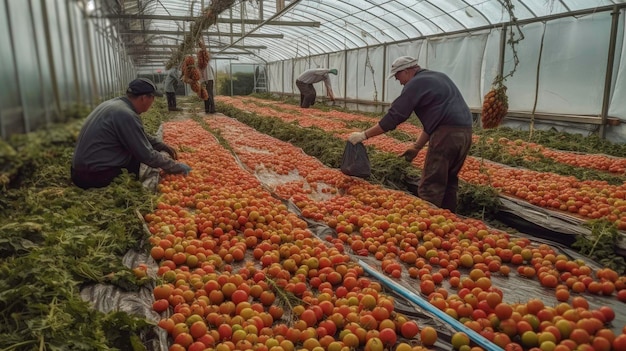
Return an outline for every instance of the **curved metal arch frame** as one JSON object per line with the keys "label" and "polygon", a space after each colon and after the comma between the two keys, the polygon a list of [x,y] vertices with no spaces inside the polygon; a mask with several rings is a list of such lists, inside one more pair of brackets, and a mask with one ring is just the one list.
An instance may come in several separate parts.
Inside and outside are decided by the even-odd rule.
{"label": "curved metal arch frame", "polygon": [[[369,0],[362,0],[371,5],[369,8],[364,9],[356,7],[353,2],[350,2],[349,5],[359,11],[364,12],[371,16],[379,19],[380,21],[385,23],[392,27],[395,25],[390,21],[382,18],[376,14],[369,11],[369,9],[376,7],[381,5],[372,4]],[[395,13],[391,13],[394,17],[404,22],[408,25],[412,26],[416,32],[421,33],[418,29],[411,25],[411,23],[407,21],[400,16],[396,15]],[[344,16],[336,16],[336,18],[342,20]],[[379,31],[383,32],[384,28],[378,28],[378,32]],[[349,14],[350,17],[356,17],[352,14]],[[346,3],[344,2],[338,1],[337,3]],[[381,44],[380,40],[377,44]],[[337,8],[334,5],[333,8]],[[371,25],[375,27],[377,26]]]}
{"label": "curved metal arch frame", "polygon": [[474,5],[469,4],[466,0],[461,0],[461,2],[465,4],[467,7],[473,9],[477,14],[478,12],[483,19],[484,19],[487,24],[495,24],[483,13],[477,9],[476,9]]}
{"label": "curved metal arch frame", "polygon": [[[279,27],[279,29],[273,29],[273,27],[267,27],[264,29],[265,33],[273,34],[295,33],[294,40],[298,40],[298,38],[320,36],[319,33],[312,34],[301,30],[299,31],[290,27]],[[322,40],[318,40],[315,46],[320,51],[313,52],[314,55],[331,51],[341,50],[342,47],[335,45],[323,45]],[[319,13],[322,12],[329,15],[332,20],[335,17],[329,11],[321,11],[317,10],[317,17],[304,17],[302,14],[297,16],[303,17],[300,20],[304,19],[309,21],[319,19]],[[353,39],[349,39],[356,48],[360,44],[353,40],[355,38],[360,38],[360,36],[351,30],[347,31],[352,35]],[[264,41],[260,38],[255,38],[250,40],[262,42]],[[286,46],[281,46],[282,51],[288,50]],[[293,57],[296,55],[287,55],[287,57]],[[345,30],[345,27],[340,29]],[[363,43],[365,46],[367,43]],[[306,14],[309,15],[308,11]],[[290,34],[286,36],[291,36]]]}
{"label": "curved metal arch frame", "polygon": [[428,1],[424,1],[427,3],[431,6],[438,10],[443,14],[447,15],[447,18],[449,18],[460,25],[463,29],[467,30],[468,28],[467,26],[455,18],[456,17],[451,16],[444,11],[441,7],[434,4],[434,2]]}
{"label": "curved metal arch frame", "polygon": [[[302,0],[279,16],[288,21],[321,21],[324,25],[320,28],[289,26],[262,26],[263,32],[284,34],[286,40],[291,41],[286,45],[276,44],[276,39],[249,37],[245,39],[249,45],[262,44],[270,49],[265,52],[251,52],[255,59],[259,59],[264,62],[292,58],[296,56],[295,46],[290,44],[302,42],[304,38],[308,38],[309,55],[318,55],[326,53],[406,40],[413,38],[475,29],[473,21],[464,21],[446,12],[440,2],[433,0],[418,0],[413,2],[405,0]],[[458,10],[470,9],[480,17],[486,26],[507,22],[508,12],[502,12],[502,0],[487,0],[479,2],[468,0],[458,0]],[[540,12],[559,13],[571,11],[572,5],[566,0],[553,0],[550,4],[558,4],[556,10],[541,10],[539,6],[550,6],[544,1],[534,3],[530,0],[512,0],[514,5],[520,7],[522,14],[518,19],[524,20],[536,18]],[[152,6],[151,11],[171,14],[175,12],[186,13],[199,12],[202,4],[208,5],[210,1],[156,0]],[[253,18],[245,11],[249,4],[246,0],[240,0],[230,10],[233,16],[244,14],[242,18]],[[359,13],[372,18],[363,28],[349,19],[359,19]],[[433,10],[432,17],[423,15],[415,5],[429,6]],[[272,1],[263,0],[266,13],[274,13],[276,9]],[[258,31],[260,27],[247,28],[242,19],[241,27],[247,30]],[[153,28],[163,24],[148,20],[147,25]],[[377,34],[364,38],[361,32],[372,33],[377,30]],[[373,8],[384,9],[386,15],[381,17],[381,11],[374,11]],[[354,24],[342,26],[337,22],[343,19],[346,23]],[[618,3],[615,1],[607,1],[603,6]],[[228,40],[221,38],[220,42],[227,44]],[[404,26],[405,31],[398,29],[390,29]],[[443,26],[440,21],[450,23]],[[180,28],[180,23],[173,25]]]}

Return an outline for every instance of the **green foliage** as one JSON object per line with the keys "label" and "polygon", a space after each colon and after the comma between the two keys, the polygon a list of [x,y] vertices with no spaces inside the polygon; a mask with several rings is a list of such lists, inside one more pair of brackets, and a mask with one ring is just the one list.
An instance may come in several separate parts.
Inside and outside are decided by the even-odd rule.
{"label": "green foliage", "polygon": [[67,186],[69,179],[69,167],[79,131],[83,121],[77,120],[67,124],[53,125],[48,129],[26,134],[15,134],[10,137],[9,143],[17,153],[17,158],[21,166],[17,172],[12,186],[34,186],[45,183],[49,185]]}
{"label": "green foliage", "polygon": [[458,195],[457,212],[469,217],[475,218],[479,218],[483,220],[493,220],[502,207],[499,197],[498,191],[492,187],[488,186],[475,185],[467,183],[462,183],[459,188]]}
{"label": "green foliage", "polygon": [[517,154],[510,153],[505,146],[495,141],[501,137],[494,134],[498,137],[482,137],[478,143],[473,143],[470,151],[470,155],[513,167],[521,167],[539,172],[554,173],[567,176],[573,176],[581,181],[590,180],[602,180],[613,185],[621,185],[626,181],[626,177],[588,168],[573,166],[557,162],[553,159],[546,157],[535,148],[527,147]]}
{"label": "green foliage", "polygon": [[586,236],[580,235],[576,237],[576,241],[571,246],[575,248],[582,254],[599,263],[606,267],[610,268],[622,275],[626,272],[626,262],[623,257],[617,254],[615,249],[622,235],[617,229],[614,223],[610,222],[605,219],[587,221],[584,226],[591,230],[591,236]]}
{"label": "green foliage", "polygon": [[493,129],[479,129],[475,130],[475,134],[484,137],[490,137],[496,140],[501,137],[505,137],[512,140],[520,139],[526,142],[532,142],[537,143],[549,148],[576,152],[593,153],[593,154],[602,153],[619,157],[626,157],[626,144],[616,144],[601,138],[596,134],[585,136],[581,134],[575,134],[565,133],[554,130],[540,131],[542,130],[533,130],[532,139],[529,139],[529,132],[524,130],[516,130],[504,127],[500,127]]}
{"label": "green foliage", "polygon": [[80,104],[75,104],[68,107],[62,111],[63,121],[66,122],[70,122],[74,120],[81,120],[87,117],[91,111],[90,107]]}
{"label": "green foliage", "polygon": [[154,325],[153,323],[144,319],[135,317],[123,312],[111,312],[102,319],[103,330],[105,330],[108,343],[121,350],[128,350],[139,351],[146,350],[146,348],[138,337],[144,331],[150,330]]}
{"label": "green foliage", "polygon": [[[218,94],[230,96],[247,95],[251,94],[254,90],[254,73],[237,72],[232,75],[233,76],[232,80],[231,78],[225,75],[220,76],[217,78],[218,90]],[[232,82],[232,95],[231,92],[231,83]]]}
{"label": "green foliage", "polygon": [[165,98],[156,98],[151,108],[147,111],[141,114],[141,118],[143,123],[145,132],[151,135],[155,135],[162,123],[170,119],[170,116],[167,112],[167,104]]}
{"label": "green foliage", "polygon": [[0,139],[0,193],[6,190],[6,188],[9,184],[17,175],[19,171],[22,166],[22,162],[19,158],[17,152],[13,148],[13,147],[4,141]]}
{"label": "green foliage", "polygon": [[96,283],[112,284],[128,291],[136,290],[146,281],[138,281],[130,270],[122,264],[121,257],[129,250],[139,248],[147,236],[136,214],[152,210],[151,194],[125,172],[108,187],[86,191],[72,185],[69,178],[69,166],[81,122],[76,121],[65,125],[53,126],[47,131],[13,136],[10,141],[16,157],[21,163],[17,173],[20,177],[9,184],[0,198],[0,311],[0,349],[5,350],[131,350],[130,346],[141,331],[148,327],[149,323],[135,317],[110,317],[93,309],[79,294],[82,285]]}

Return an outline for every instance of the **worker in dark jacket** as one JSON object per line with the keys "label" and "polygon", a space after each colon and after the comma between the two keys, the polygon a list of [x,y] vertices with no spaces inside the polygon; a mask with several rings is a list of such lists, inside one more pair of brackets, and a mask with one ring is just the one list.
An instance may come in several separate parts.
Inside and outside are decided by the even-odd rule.
{"label": "worker in dark jacket", "polygon": [[295,83],[300,92],[300,107],[304,108],[308,108],[315,103],[316,97],[316,91],[313,84],[322,81],[324,82],[328,96],[331,101],[335,101],[335,99],[330,80],[329,73],[332,74],[337,75],[338,71],[335,69],[317,68],[319,69],[309,69],[302,73],[297,79]]}
{"label": "worker in dark jacket", "polygon": [[[83,189],[106,186],[125,169],[138,176],[141,162],[152,168],[162,168],[166,173],[179,174],[188,174],[191,169],[188,165],[174,161],[178,157],[174,148],[146,134],[139,115],[149,109],[153,103],[156,96],[163,96],[157,91],[153,82],[145,78],[140,78],[134,80],[130,83],[125,96],[114,98],[102,103],[94,109],[86,119],[79,135],[72,161],[71,172],[72,182]],[[159,153],[164,150],[169,156]]]}
{"label": "worker in dark jacket", "polygon": [[401,155],[410,163],[425,145],[429,144],[422,175],[418,189],[418,196],[434,205],[455,212],[457,203],[458,175],[471,146],[473,121],[471,112],[454,82],[444,73],[423,69],[417,63],[415,57],[403,56],[394,61],[388,79],[395,77],[404,87],[399,97],[395,99],[387,112],[378,124],[364,131],[351,133],[349,141],[356,144],[370,138],[394,129],[409,118],[413,111],[423,124],[423,130],[412,147]]}
{"label": "worker in dark jacket", "polygon": [[177,107],[176,89],[180,80],[179,71],[177,67],[171,67],[167,72],[165,77],[164,84],[164,90],[165,90],[168,107],[168,111],[182,111],[182,109]]}

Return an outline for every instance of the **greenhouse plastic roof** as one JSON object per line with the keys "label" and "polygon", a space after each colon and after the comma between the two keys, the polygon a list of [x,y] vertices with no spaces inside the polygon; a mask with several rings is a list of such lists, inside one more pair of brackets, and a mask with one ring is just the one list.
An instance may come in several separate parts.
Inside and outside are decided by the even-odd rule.
{"label": "greenhouse plastic roof", "polygon": [[505,4],[513,4],[513,16],[519,21],[547,18],[567,14],[576,15],[585,10],[605,10],[614,5],[626,3],[626,0],[291,0],[272,0],[268,1],[252,0],[204,0],[200,1],[178,0],[96,0],[94,17],[107,17],[117,29],[136,65],[163,64],[181,44],[193,21],[203,14],[205,9],[227,3],[232,5],[218,15],[217,22],[204,30],[204,37],[214,58],[233,58],[243,63],[262,63],[309,56],[449,33],[462,32],[478,28],[489,28],[512,21]]}

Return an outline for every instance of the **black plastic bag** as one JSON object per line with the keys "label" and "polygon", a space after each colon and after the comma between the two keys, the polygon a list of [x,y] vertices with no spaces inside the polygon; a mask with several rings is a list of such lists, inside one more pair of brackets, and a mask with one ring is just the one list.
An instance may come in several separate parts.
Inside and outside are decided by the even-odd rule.
{"label": "black plastic bag", "polygon": [[367,151],[363,143],[358,143],[355,145],[348,141],[345,147],[340,168],[343,173],[347,175],[363,178],[369,177],[371,173],[370,161],[368,157]]}

